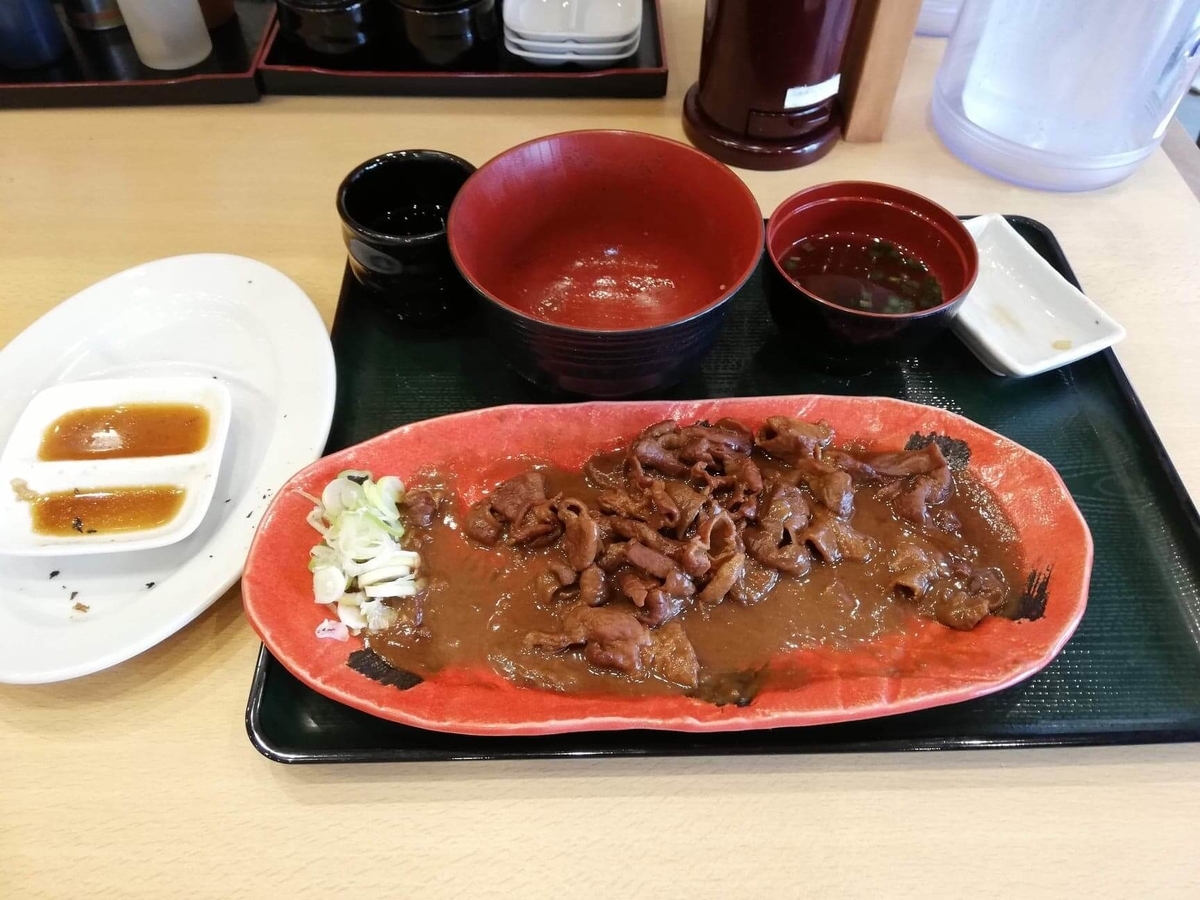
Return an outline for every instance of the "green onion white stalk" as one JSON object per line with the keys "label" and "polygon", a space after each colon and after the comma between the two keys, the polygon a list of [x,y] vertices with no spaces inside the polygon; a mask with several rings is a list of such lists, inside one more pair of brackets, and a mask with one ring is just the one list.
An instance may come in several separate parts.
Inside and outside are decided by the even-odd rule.
{"label": "green onion white stalk", "polygon": [[405,533],[399,510],[405,488],[400,479],[390,475],[374,481],[370,472],[350,470],[341,473],[323,489],[320,498],[310,497],[316,505],[306,520],[322,537],[322,541],[311,549],[309,568],[312,573],[314,600],[335,612],[342,628],[330,620],[318,628],[318,636],[346,640],[346,629],[357,635],[362,629],[381,631],[395,623],[398,613],[384,599],[410,597],[419,594],[420,554],[402,548],[400,542]]}

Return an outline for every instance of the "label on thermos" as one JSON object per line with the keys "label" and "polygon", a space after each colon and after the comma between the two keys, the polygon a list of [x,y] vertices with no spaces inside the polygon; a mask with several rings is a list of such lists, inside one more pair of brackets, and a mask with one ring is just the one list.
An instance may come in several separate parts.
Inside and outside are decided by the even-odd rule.
{"label": "label on thermos", "polygon": [[810,106],[824,101],[834,96],[838,93],[840,85],[840,72],[819,84],[796,86],[787,90],[784,101],[784,110]]}

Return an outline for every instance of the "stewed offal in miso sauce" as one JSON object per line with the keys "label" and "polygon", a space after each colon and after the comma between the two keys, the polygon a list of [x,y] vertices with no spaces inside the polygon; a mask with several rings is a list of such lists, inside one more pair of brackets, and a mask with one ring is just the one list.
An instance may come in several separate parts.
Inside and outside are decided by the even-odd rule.
{"label": "stewed offal in miso sauce", "polygon": [[39,447],[38,458],[43,461],[93,460],[123,458],[157,457],[195,453],[203,449],[208,442],[210,422],[207,409],[195,404],[139,403],[74,410],[59,417],[46,429]]}
{"label": "stewed offal in miso sauce", "polygon": [[435,474],[406,497],[412,549],[420,551],[425,589],[415,597],[389,601],[401,611],[394,626],[367,636],[369,648],[399,669],[425,675],[450,665],[486,665],[519,684],[551,690],[645,694],[691,692],[706,697],[739,672],[775,677],[764,665],[781,651],[822,646],[844,648],[912,627],[922,618],[965,631],[1018,601],[1021,559],[1013,532],[985,489],[964,475],[955,476],[936,441],[913,451],[878,453],[839,447],[829,426],[777,416],[754,432],[737,421],[656,424],[619,450],[596,453],[579,473],[535,465],[498,485],[460,519],[447,484]]}
{"label": "stewed offal in miso sauce", "polygon": [[807,291],[829,302],[851,309],[887,314],[904,314],[931,309],[942,304],[944,299],[940,283],[921,259],[888,241],[856,233],[840,232],[813,236],[800,240],[780,257],[781,265],[791,280]]}

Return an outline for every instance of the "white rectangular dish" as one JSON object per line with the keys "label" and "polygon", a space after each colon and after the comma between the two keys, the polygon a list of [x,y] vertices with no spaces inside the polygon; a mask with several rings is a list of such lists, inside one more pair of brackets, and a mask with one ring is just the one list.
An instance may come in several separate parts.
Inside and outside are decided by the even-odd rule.
{"label": "white rectangular dish", "polygon": [[595,42],[591,43],[567,40],[561,41],[534,41],[522,39],[506,27],[505,32],[505,43],[510,48],[533,53],[595,55],[631,55],[636,52],[640,44],[641,35],[640,31],[627,40],[616,42]]}
{"label": "white rectangular dish", "polygon": [[[218,379],[187,376],[105,379],[58,384],[37,394],[21,414],[0,458],[0,554],[27,556],[66,556],[152,549],[181,541],[198,528],[212,500],[232,415],[230,390]],[[46,461],[39,459],[39,447],[48,428],[64,414],[84,409],[144,404],[187,404],[201,407],[208,413],[208,432],[204,447],[193,453],[169,456]],[[116,488],[167,486],[185,491],[181,507],[168,522],[155,528],[59,536],[35,532],[31,504],[19,497],[13,483],[21,483],[36,494]]]}
{"label": "white rectangular dish", "polygon": [[506,39],[506,48],[513,55],[530,61],[535,64],[545,66],[556,66],[571,62],[585,67],[600,68],[607,67],[609,64],[627,59],[638,51],[637,39],[627,51],[609,54],[603,54],[576,52],[548,53],[533,52],[523,49]]}
{"label": "white rectangular dish", "polygon": [[1072,363],[1109,347],[1125,337],[1125,329],[1065,279],[1037,254],[1000,214],[988,214],[963,222],[975,241],[980,259],[977,280],[955,317],[952,328],[988,369],[998,375],[1031,376]]}
{"label": "white rectangular dish", "polygon": [[523,40],[545,41],[616,42],[625,40],[640,32],[643,12],[642,0],[507,0],[504,7],[504,20],[508,28]]}

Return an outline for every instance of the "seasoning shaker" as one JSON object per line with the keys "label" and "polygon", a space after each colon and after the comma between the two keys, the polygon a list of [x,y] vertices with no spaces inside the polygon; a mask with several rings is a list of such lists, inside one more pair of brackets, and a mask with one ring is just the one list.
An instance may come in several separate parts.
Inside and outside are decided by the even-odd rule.
{"label": "seasoning shaker", "polygon": [[46,65],[58,59],[63,53],[66,47],[65,35],[50,0],[0,0],[0,68],[23,69]]}
{"label": "seasoning shaker", "polygon": [[145,78],[145,71],[127,30],[122,28],[101,31],[81,32],[76,36],[83,53],[77,58],[82,66],[87,66],[86,75],[91,80],[131,81]]}
{"label": "seasoning shaker", "polygon": [[360,62],[380,41],[381,0],[277,0],[277,12],[280,37],[305,56],[314,55],[325,65],[337,64],[351,67]]}
{"label": "seasoning shaker", "polygon": [[212,51],[212,44],[198,0],[117,0],[139,58],[147,67],[163,70],[176,70],[190,67],[203,61]]}
{"label": "seasoning shaker", "polygon": [[116,0],[63,0],[63,6],[69,23],[76,29],[86,31],[101,31],[119,27],[124,24],[122,16]]}

